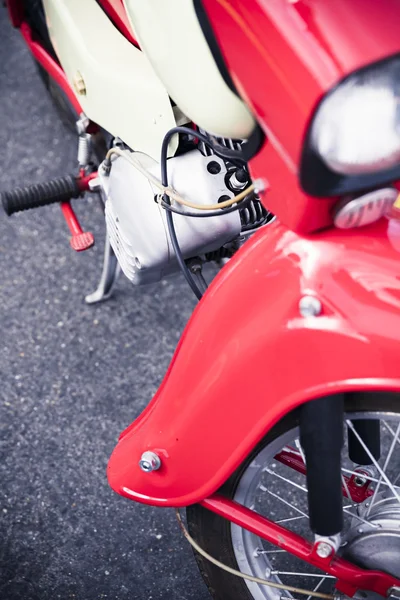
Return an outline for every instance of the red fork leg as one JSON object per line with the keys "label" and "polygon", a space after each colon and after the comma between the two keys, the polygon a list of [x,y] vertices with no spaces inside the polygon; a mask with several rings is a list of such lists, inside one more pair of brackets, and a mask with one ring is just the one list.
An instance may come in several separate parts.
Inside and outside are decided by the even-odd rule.
{"label": "red fork leg", "polygon": [[400,586],[400,581],[390,575],[376,571],[366,571],[337,556],[325,558],[320,557],[314,552],[313,545],[309,541],[251,510],[233,501],[216,494],[202,501],[201,505],[205,508],[238,525],[297,557],[306,562],[337,578],[336,588],[351,597],[359,589],[372,591],[385,597],[392,586]]}

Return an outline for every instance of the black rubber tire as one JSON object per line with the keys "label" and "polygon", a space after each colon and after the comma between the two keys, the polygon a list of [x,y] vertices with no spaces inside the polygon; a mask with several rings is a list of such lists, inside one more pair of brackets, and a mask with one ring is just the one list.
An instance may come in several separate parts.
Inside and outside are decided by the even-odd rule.
{"label": "black rubber tire", "polygon": [[[187,519],[189,532],[201,547],[212,556],[228,566],[240,571],[236,560],[232,544],[230,530],[230,523],[224,519],[198,505],[193,505],[187,508]],[[243,579],[229,574],[211,563],[195,552],[197,563],[202,576],[214,600],[254,600]],[[240,479],[247,466],[262,449],[276,438],[292,428],[298,425],[298,411],[294,411],[277,424],[254,449],[241,465],[218,491],[229,499],[233,498]],[[358,395],[354,394],[347,398],[345,404],[345,412],[366,412],[375,411],[400,413],[400,394],[363,393]]]}

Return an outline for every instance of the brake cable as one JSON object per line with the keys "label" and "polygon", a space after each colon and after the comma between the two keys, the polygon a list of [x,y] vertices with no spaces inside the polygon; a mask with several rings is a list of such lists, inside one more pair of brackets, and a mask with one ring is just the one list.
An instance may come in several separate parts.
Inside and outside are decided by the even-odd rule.
{"label": "brake cable", "polygon": [[331,594],[327,594],[311,590],[284,585],[243,573],[224,564],[210,555],[198,545],[196,541],[191,537],[183,522],[179,509],[175,509],[176,517],[180,527],[186,539],[199,554],[218,567],[232,575],[263,585],[266,585],[270,587],[297,593],[302,595],[311,596],[325,600],[335,600],[335,596]]}

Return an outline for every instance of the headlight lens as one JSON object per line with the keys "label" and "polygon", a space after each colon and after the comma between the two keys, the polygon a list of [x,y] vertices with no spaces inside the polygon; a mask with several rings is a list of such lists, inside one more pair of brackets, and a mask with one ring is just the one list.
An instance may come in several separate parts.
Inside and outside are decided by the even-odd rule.
{"label": "headlight lens", "polygon": [[400,163],[400,58],[397,57],[357,72],[345,80],[323,100],[314,118],[310,139],[312,147],[329,169],[343,175],[357,175],[382,171],[393,167]]}

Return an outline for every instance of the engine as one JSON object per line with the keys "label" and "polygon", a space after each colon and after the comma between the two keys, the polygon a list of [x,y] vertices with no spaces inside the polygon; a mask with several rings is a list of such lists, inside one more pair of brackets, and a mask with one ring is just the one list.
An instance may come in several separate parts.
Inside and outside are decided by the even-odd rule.
{"label": "engine", "polygon": [[[156,282],[179,269],[168,231],[165,210],[157,200],[160,191],[151,178],[161,179],[160,164],[145,154],[121,148],[119,154],[113,157],[110,170],[99,169],[102,190],[104,194],[106,223],[110,242],[123,272],[133,284],[142,284]],[[185,259],[199,257],[202,262],[230,257],[251,232],[268,221],[272,217],[256,198],[242,210],[205,218],[173,214],[175,229],[181,252]],[[167,163],[169,185],[183,197],[199,205],[206,205],[228,200],[249,184],[247,170],[231,164],[218,157],[206,146],[200,144],[195,148],[169,159]],[[181,212],[200,213],[200,209],[189,209],[180,205]],[[149,173],[150,179],[142,172]],[[136,165],[131,164],[133,157]],[[234,141],[228,147],[233,148]]]}

